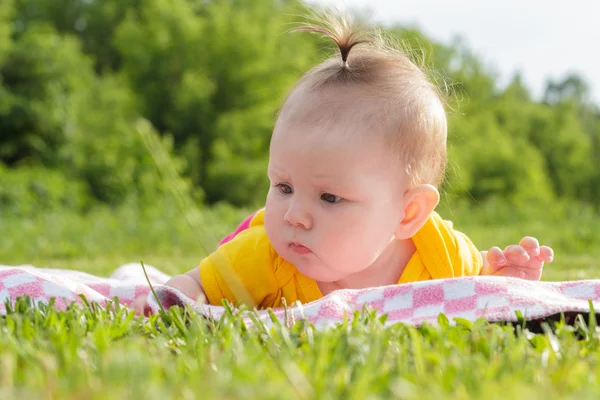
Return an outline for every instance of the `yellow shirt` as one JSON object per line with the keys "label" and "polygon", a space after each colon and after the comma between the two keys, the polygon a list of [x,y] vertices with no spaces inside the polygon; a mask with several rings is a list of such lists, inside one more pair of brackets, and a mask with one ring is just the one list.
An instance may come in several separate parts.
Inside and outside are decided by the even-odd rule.
{"label": "yellow shirt", "polygon": [[[241,232],[232,240],[222,245],[212,254],[200,262],[200,276],[204,290],[210,304],[221,305],[224,298],[235,304],[245,304],[251,307],[266,308],[283,306],[282,297],[289,306],[296,301],[307,303],[323,297],[316,281],[301,274],[294,265],[286,261],[275,252],[265,232],[264,223],[264,210],[260,210],[253,218],[248,229]],[[416,250],[403,271],[398,283],[474,275],[479,275],[482,267],[482,260],[479,252],[471,241],[463,234],[452,229],[452,222],[442,220],[440,216],[434,212],[419,231],[412,237]]]}

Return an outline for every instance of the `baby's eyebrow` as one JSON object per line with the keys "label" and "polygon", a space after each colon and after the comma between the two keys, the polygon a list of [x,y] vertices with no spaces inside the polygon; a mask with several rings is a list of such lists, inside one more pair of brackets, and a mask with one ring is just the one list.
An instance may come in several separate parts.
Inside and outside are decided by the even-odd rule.
{"label": "baby's eyebrow", "polygon": [[315,181],[329,183],[333,181],[333,182],[337,182],[339,181],[339,177],[334,174],[333,174],[326,172],[318,172],[320,173],[315,173],[311,176]]}
{"label": "baby's eyebrow", "polygon": [[317,186],[322,190],[330,193],[333,192],[347,192],[353,189],[355,185],[351,183],[343,181],[334,177],[327,178],[322,176],[317,179],[316,178],[312,180],[313,185]]}
{"label": "baby's eyebrow", "polygon": [[273,175],[279,177],[284,177],[288,174],[286,174],[282,171],[276,168],[268,168],[267,170],[267,174],[269,175]]}

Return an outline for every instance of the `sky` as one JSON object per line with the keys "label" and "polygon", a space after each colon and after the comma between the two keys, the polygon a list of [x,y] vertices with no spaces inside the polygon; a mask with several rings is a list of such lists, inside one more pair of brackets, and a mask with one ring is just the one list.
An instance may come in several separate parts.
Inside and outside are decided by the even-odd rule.
{"label": "sky", "polygon": [[538,98],[542,95],[548,79],[560,79],[570,72],[575,72],[584,78],[590,88],[592,100],[600,105],[600,0],[504,0],[500,1],[478,0],[312,0],[313,3],[347,9],[355,9],[367,12],[373,22],[388,24],[397,23],[406,26],[416,26],[429,37],[448,45],[454,37],[461,36],[487,67],[498,72],[501,83],[505,83],[518,71],[533,94]]}

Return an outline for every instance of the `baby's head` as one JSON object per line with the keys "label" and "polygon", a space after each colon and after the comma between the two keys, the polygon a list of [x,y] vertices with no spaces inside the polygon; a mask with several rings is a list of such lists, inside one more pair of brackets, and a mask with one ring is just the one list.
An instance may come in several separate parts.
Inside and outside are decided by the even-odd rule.
{"label": "baby's head", "polygon": [[323,282],[339,280],[368,268],[396,240],[408,240],[423,225],[439,200],[437,188],[443,178],[446,161],[446,118],[443,103],[437,89],[428,79],[425,73],[411,61],[404,52],[392,48],[379,36],[366,42],[343,21],[328,17],[326,29],[308,25],[302,29],[324,34],[335,41],[340,50],[338,54],[314,68],[301,78],[287,98],[279,114],[272,137],[268,173],[271,185],[267,199],[265,223],[267,233],[275,249],[283,258],[296,265],[303,274]]}

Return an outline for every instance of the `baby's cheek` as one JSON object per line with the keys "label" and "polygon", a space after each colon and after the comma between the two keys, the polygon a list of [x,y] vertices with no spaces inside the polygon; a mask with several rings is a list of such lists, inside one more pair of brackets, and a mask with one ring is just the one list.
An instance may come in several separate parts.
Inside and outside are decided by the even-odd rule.
{"label": "baby's cheek", "polygon": [[362,242],[349,235],[339,234],[337,235],[332,235],[323,243],[324,245],[323,249],[331,254],[336,263],[341,264],[345,266],[349,266],[364,258]]}
{"label": "baby's cheek", "polygon": [[282,230],[280,225],[276,219],[266,213],[265,218],[264,226],[265,228],[265,232],[269,240],[278,252],[280,251],[279,247],[279,243],[281,240]]}

